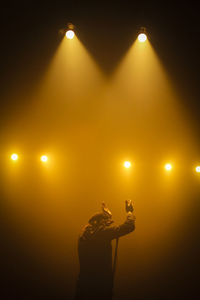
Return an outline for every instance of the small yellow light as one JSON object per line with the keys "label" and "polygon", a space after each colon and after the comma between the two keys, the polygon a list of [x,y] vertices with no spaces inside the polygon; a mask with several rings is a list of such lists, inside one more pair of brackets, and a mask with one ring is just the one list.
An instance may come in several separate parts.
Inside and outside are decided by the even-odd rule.
{"label": "small yellow light", "polygon": [[40,159],[42,162],[47,162],[48,161],[48,157],[46,155],[42,155]]}
{"label": "small yellow light", "polygon": [[139,42],[143,43],[144,42],[148,39],[147,38],[146,34],[142,33],[141,32],[138,36],[138,38]]}
{"label": "small yellow light", "polygon": [[196,168],[196,172],[199,173],[200,173],[200,166],[197,166]]}
{"label": "small yellow light", "polygon": [[131,167],[131,163],[129,161],[125,161],[124,164],[125,169],[126,168],[130,168]]}
{"label": "small yellow light", "polygon": [[15,153],[14,152],[11,156],[11,159],[14,161],[18,160],[18,155]]}
{"label": "small yellow light", "polygon": [[173,166],[169,163],[168,162],[165,166],[166,171],[171,171],[172,167]]}
{"label": "small yellow light", "polygon": [[74,31],[72,30],[68,30],[66,33],[66,37],[69,39],[73,39],[75,34],[74,35]]}

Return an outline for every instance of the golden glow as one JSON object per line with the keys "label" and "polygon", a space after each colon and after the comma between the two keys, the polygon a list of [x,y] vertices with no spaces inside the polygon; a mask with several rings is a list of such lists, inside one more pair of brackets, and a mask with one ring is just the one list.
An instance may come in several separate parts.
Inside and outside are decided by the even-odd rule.
{"label": "golden glow", "polygon": [[66,33],[66,37],[69,39],[73,39],[75,34],[73,30],[68,30]]}
{"label": "golden glow", "polygon": [[197,166],[196,168],[196,172],[199,173],[200,173],[200,166]]}
{"label": "golden glow", "polygon": [[[183,111],[179,104],[179,99],[172,91],[170,81],[148,39],[143,44],[137,39],[118,69],[112,76],[103,76],[96,64],[75,34],[73,41],[64,37],[39,87],[32,96],[31,104],[26,106],[19,123],[13,117],[13,123],[5,126],[7,141],[20,142],[19,146],[29,153],[38,152],[37,166],[29,167],[34,160],[34,155],[30,154],[30,161],[19,167],[19,161],[11,161],[9,155],[18,150],[16,144],[8,145],[8,156],[4,170],[6,176],[4,189],[6,198],[5,205],[17,225],[16,230],[22,235],[24,231],[30,239],[26,244],[31,246],[34,256],[38,254],[38,261],[43,256],[53,258],[41,260],[53,267],[60,268],[67,259],[71,264],[71,256],[79,230],[92,213],[99,210],[103,198],[106,202],[116,218],[123,221],[124,215],[124,199],[129,198],[135,199],[136,231],[127,238],[127,244],[121,249],[123,273],[134,268],[148,273],[152,266],[160,268],[166,257],[171,257],[170,248],[173,252],[174,247],[165,247],[166,243],[173,246],[180,241],[180,228],[184,232],[186,209],[190,208],[191,202],[187,192],[188,184],[184,185],[174,171],[183,157],[198,157],[199,152],[192,154],[193,143],[188,118],[184,119]],[[172,159],[175,163],[171,172],[167,172],[163,166]],[[49,158],[46,163],[39,160],[41,154],[46,154]],[[125,168],[123,161],[129,159],[132,164],[131,168]],[[192,167],[198,180],[200,175],[195,172],[198,161]],[[135,166],[139,169],[134,177]],[[131,263],[133,254],[135,266]],[[68,269],[73,271],[74,263]],[[75,209],[77,217],[73,218]],[[54,154],[57,160],[54,165]]]}
{"label": "golden glow", "polygon": [[143,43],[144,42],[148,39],[147,38],[146,34],[142,33],[141,32],[138,36],[138,38],[139,42]]}
{"label": "golden glow", "polygon": [[15,153],[14,152],[11,156],[11,159],[14,161],[18,160],[18,155]]}
{"label": "golden glow", "polygon": [[40,159],[42,162],[47,162],[48,161],[48,157],[46,155],[42,155]]}
{"label": "golden glow", "polygon": [[[38,92],[37,99],[38,106],[36,106],[36,110],[40,111],[40,114],[43,115],[45,110],[45,119],[54,117],[58,114],[59,118],[56,128],[54,122],[54,129],[59,131],[62,128],[61,123],[65,126],[67,117],[73,117],[77,114],[71,113],[79,101],[79,108],[82,108],[82,112],[87,111],[87,105],[82,106],[80,105],[87,103],[88,100],[94,103],[94,100],[100,93],[99,89],[102,85],[103,76],[96,64],[75,34],[72,43],[71,40],[64,37],[55,54],[43,79],[41,82],[41,88]],[[46,107],[47,105],[51,107],[47,114]],[[66,105],[69,105],[69,110],[66,111]],[[56,99],[57,104],[55,107],[55,100]]]}
{"label": "golden glow", "polygon": [[165,170],[167,171],[171,171],[172,169],[172,165],[170,163],[166,163],[168,164],[165,164]]}
{"label": "golden glow", "polygon": [[130,168],[131,167],[131,163],[129,161],[125,161],[124,164],[125,169],[126,168]]}

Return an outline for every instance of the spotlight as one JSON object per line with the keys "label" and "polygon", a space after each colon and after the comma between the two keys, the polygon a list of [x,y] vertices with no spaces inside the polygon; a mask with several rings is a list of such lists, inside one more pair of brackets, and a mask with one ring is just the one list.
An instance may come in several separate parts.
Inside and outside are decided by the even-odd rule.
{"label": "spotlight", "polygon": [[166,171],[171,171],[172,167],[173,166],[169,163],[168,162],[165,166]]}
{"label": "spotlight", "polygon": [[140,32],[138,36],[138,38],[139,42],[144,43],[147,39],[146,31],[145,27],[141,27]]}
{"label": "spotlight", "polygon": [[18,160],[18,155],[15,153],[14,152],[11,156],[11,159],[14,161]]}
{"label": "spotlight", "polygon": [[142,34],[139,34],[138,38],[139,42],[143,42],[142,43],[146,41],[147,37],[144,33],[140,33]]}
{"label": "spotlight", "polygon": [[74,25],[70,23],[68,23],[68,28],[66,32],[66,37],[69,39],[73,39],[75,34],[74,31]]}
{"label": "spotlight", "polygon": [[131,163],[129,161],[125,161],[124,164],[125,169],[126,168],[130,168],[131,167]]}
{"label": "spotlight", "polygon": [[45,163],[46,162],[48,161],[48,157],[46,155],[42,155],[40,158],[41,161]]}
{"label": "spotlight", "polygon": [[70,30],[69,29],[66,33],[66,37],[69,39],[73,39],[74,37],[74,31]]}
{"label": "spotlight", "polygon": [[197,166],[196,168],[196,172],[199,173],[200,173],[200,166]]}

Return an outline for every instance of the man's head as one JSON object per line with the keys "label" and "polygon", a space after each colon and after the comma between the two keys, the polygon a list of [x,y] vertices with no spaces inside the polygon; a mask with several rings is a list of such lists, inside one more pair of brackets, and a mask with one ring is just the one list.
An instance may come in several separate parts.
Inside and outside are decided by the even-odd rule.
{"label": "man's head", "polygon": [[112,219],[112,214],[108,208],[106,206],[104,202],[102,204],[102,211],[101,213],[97,213],[90,218],[89,220],[89,224],[95,226],[101,225],[102,224],[109,225],[113,222]]}

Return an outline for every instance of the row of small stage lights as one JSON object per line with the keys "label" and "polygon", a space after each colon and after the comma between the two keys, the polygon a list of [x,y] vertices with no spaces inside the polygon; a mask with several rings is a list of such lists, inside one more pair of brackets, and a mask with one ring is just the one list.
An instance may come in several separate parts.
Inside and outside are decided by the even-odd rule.
{"label": "row of small stage lights", "polygon": [[[164,169],[169,172],[173,169],[173,165],[171,163],[167,163],[164,165]],[[43,163],[48,163],[49,158],[48,157],[47,155],[41,155],[40,157],[40,161]],[[17,153],[13,153],[10,157],[11,160],[15,162],[17,162],[19,158],[18,154]],[[125,161],[123,165],[124,167],[128,169],[132,167],[132,165],[130,161]],[[199,165],[195,167],[196,172],[199,173],[200,173],[200,165]]]}

